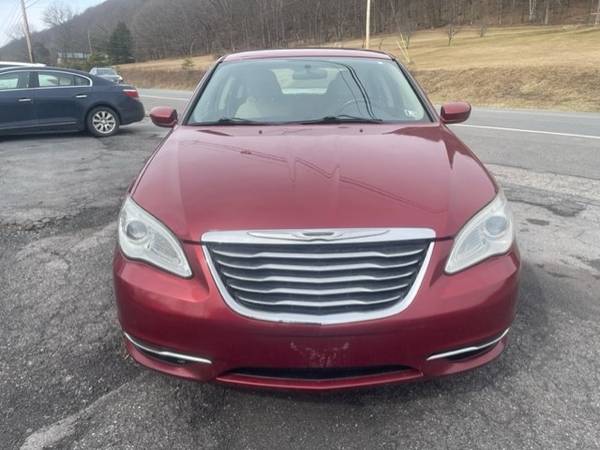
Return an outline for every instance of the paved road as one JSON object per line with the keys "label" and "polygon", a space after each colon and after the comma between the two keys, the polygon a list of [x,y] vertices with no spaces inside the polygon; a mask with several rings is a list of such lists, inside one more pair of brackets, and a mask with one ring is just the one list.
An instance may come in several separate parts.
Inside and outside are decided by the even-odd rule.
{"label": "paved road", "polygon": [[[124,129],[117,137],[99,140],[80,135],[0,139],[0,448],[239,448],[373,448],[600,448],[600,202],[600,139],[600,115],[476,109],[468,127],[455,127],[456,131],[480,156],[504,186],[515,210],[524,262],[519,310],[506,353],[496,362],[477,371],[441,380],[362,391],[317,395],[246,391],[182,381],[142,369],[124,356],[116,320],[110,270],[118,208],[127,186],[165,132],[145,122]],[[188,92],[143,91],[145,105],[170,104],[183,109]],[[589,136],[579,137],[533,133],[529,131],[546,131]],[[480,127],[516,128],[528,131],[500,130]]]}
{"label": "paved road", "polygon": [[[545,111],[505,110],[483,108],[475,108],[468,123],[454,126],[457,133],[480,157],[485,162],[524,168],[542,172],[550,172],[592,178],[597,177],[600,166],[600,114],[588,113],[568,113]],[[154,106],[167,105],[182,111],[191,95],[190,91],[144,89],[141,93],[148,110]]]}

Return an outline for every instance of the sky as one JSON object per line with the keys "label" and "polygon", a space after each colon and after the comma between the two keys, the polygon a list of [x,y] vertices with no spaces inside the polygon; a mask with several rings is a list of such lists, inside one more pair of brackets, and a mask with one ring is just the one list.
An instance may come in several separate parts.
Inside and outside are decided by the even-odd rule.
{"label": "sky", "polygon": [[[10,39],[7,33],[17,25],[21,25],[22,23],[20,0],[0,0],[0,46],[6,44]],[[57,0],[25,0],[27,7],[28,17],[32,31],[39,31],[46,27],[42,19],[46,8]],[[58,1],[70,5],[75,13],[80,13],[89,7],[103,2],[105,0],[58,0]]]}

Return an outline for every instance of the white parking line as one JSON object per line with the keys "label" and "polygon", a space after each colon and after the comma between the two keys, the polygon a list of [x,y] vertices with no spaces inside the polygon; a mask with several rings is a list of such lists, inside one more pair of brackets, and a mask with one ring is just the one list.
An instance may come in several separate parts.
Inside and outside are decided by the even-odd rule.
{"label": "white parking line", "polygon": [[549,135],[580,138],[589,139],[600,140],[600,136],[588,135],[576,134],[570,133],[552,132],[548,131],[534,130],[500,127],[490,126],[474,125],[462,124],[458,124],[454,126],[460,127],[464,127],[495,130],[501,131],[518,132]]}
{"label": "white parking line", "polygon": [[143,98],[148,98],[163,99],[170,100],[183,101],[187,102],[189,100],[188,98],[174,97],[157,96],[142,94],[139,95]]}

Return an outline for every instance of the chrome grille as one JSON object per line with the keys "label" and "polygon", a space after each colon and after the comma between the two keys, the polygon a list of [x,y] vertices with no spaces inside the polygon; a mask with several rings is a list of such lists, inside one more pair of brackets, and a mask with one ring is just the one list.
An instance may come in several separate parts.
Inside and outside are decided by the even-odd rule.
{"label": "chrome grille", "polygon": [[249,316],[270,320],[282,320],[326,323],[362,320],[351,315],[359,314],[367,318],[401,304],[416,292],[415,285],[430,251],[433,234],[432,230],[404,230],[400,234],[393,229],[373,235],[373,229],[368,229],[363,236],[354,229],[345,239],[344,230],[331,230],[331,238],[318,234],[316,230],[289,230],[287,238],[284,230],[279,230],[270,238],[267,232],[208,232],[203,238],[205,253],[215,279],[225,299],[235,310]]}

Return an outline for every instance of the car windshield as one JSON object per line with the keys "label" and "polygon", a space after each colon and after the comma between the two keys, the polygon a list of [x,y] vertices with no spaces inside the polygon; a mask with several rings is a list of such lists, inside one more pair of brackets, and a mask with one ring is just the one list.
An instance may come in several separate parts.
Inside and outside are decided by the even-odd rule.
{"label": "car windshield", "polygon": [[297,58],[280,58],[225,62],[218,65],[193,109],[188,121],[189,125],[226,124],[271,124],[296,122],[303,123],[367,122],[409,122],[430,121],[422,103],[403,73],[394,61],[374,58]]}
{"label": "car windshield", "polygon": [[99,75],[116,75],[116,73],[114,69],[110,68],[100,68],[96,70]]}

